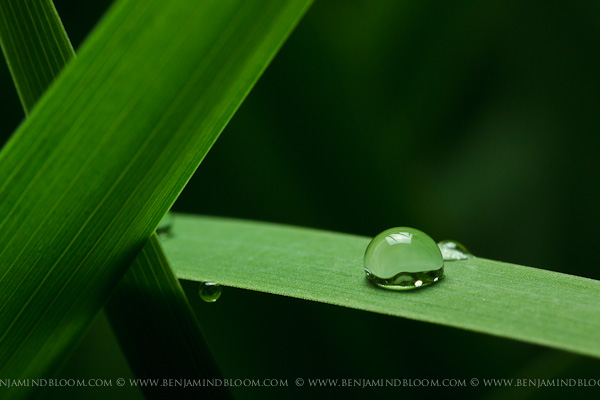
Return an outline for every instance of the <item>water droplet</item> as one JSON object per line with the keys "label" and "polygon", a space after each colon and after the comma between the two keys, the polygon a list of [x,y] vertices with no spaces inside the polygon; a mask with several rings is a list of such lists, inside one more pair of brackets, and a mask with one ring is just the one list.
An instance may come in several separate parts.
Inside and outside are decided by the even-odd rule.
{"label": "water droplet", "polygon": [[474,257],[472,253],[464,246],[460,243],[455,241],[449,240],[439,241],[438,246],[442,254],[444,261],[451,261],[462,260]]}
{"label": "water droplet", "polygon": [[214,282],[201,282],[199,289],[199,294],[202,300],[206,302],[216,302],[219,298],[221,294],[221,288],[219,284]]}
{"label": "water droplet", "polygon": [[170,236],[173,224],[173,219],[170,212],[163,217],[164,218],[160,221],[159,225],[156,230],[156,234],[161,238],[165,238]]}
{"label": "water droplet", "polygon": [[395,290],[407,290],[426,286],[436,282],[443,277],[443,260],[440,250],[433,239],[426,234],[414,228],[402,227],[397,227],[386,230],[375,236],[366,249],[364,262],[367,278],[380,287]]}

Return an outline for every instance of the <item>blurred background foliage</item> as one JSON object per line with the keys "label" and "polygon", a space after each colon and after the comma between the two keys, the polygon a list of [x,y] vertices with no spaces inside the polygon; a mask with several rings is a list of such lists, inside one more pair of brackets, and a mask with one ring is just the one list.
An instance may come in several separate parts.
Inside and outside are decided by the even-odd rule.
{"label": "blurred background foliage", "polygon": [[[460,241],[479,256],[598,279],[600,275],[593,251],[599,241],[597,195],[597,134],[600,129],[600,3],[587,1],[516,1],[318,0],[234,117],[174,206],[175,211],[270,221],[370,236],[392,226],[414,226],[439,240],[451,238]],[[471,378],[598,378],[599,361],[512,341],[402,319],[228,288],[216,304],[203,304],[196,296],[197,285],[184,284],[205,328],[207,339],[227,378],[289,378],[293,390],[295,378]],[[101,317],[60,374],[64,376],[118,377],[129,372]],[[107,0],[92,1],[54,0],[75,47],[79,45],[111,2]],[[421,397],[435,397],[454,389],[304,389],[296,391],[267,388],[238,389],[233,392],[243,398],[340,394],[349,397],[377,392],[397,396],[411,391]],[[5,64],[0,69],[4,141],[24,117]],[[589,388],[491,390],[480,387],[467,389],[466,395],[514,396],[544,398],[594,390]],[[115,389],[111,397],[132,398],[133,393]],[[52,390],[55,396],[74,395],[74,389]],[[85,396],[104,396],[107,391],[87,389]]]}

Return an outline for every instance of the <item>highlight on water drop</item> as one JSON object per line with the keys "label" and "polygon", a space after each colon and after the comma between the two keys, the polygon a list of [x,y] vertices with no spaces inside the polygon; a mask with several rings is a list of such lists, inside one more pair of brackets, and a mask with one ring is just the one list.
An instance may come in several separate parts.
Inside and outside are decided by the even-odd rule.
{"label": "highlight on water drop", "polygon": [[368,279],[379,287],[394,290],[410,290],[424,287],[439,281],[444,275],[444,262],[441,252],[434,240],[422,231],[408,227],[396,227],[384,231],[373,238],[366,250],[364,260],[364,268]]}
{"label": "highlight on water drop", "polygon": [[437,243],[442,255],[444,261],[450,261],[463,260],[474,257],[474,256],[465,246],[460,243],[456,241],[450,240],[444,240]]}
{"label": "highlight on water drop", "polygon": [[199,295],[202,300],[206,302],[212,303],[217,301],[221,295],[221,287],[218,283],[214,282],[201,282],[199,288]]}

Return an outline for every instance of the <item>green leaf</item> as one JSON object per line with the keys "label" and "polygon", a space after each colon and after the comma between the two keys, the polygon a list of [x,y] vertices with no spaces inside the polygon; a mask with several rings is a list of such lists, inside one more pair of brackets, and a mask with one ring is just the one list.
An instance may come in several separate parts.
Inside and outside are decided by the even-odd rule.
{"label": "green leaf", "polygon": [[[200,328],[182,289],[170,267],[155,234],[149,240],[119,283],[106,306],[107,316],[137,378],[146,379],[174,377],[178,379],[219,378],[218,370],[205,344]],[[74,51],[52,2],[48,0],[0,2],[0,19],[4,22],[0,28],[0,39],[25,111],[28,112],[62,69],[75,55]],[[187,395],[209,395],[213,398],[226,397],[226,390],[222,388],[195,386],[186,390]],[[148,385],[141,388],[149,398],[163,398],[165,389],[173,396],[179,388]],[[154,351],[147,350],[154,347]]]}
{"label": "green leaf", "polygon": [[97,312],[180,192],[216,138],[307,7],[310,1],[195,1],[121,0],[116,3],[82,48],[77,59],[68,65],[0,154],[0,375],[15,378],[33,378],[46,375],[57,365]]}
{"label": "green leaf", "polygon": [[25,112],[28,114],[50,84],[57,76],[74,54],[73,49],[52,2],[48,0],[0,0],[0,40],[4,54]]}
{"label": "green leaf", "polygon": [[179,278],[197,281],[213,281],[224,285],[310,300],[455,327],[533,343],[600,358],[600,281],[480,258],[446,262],[445,277],[437,284],[418,290],[406,292],[389,291],[373,286],[366,280],[363,268],[363,257],[369,238],[288,226],[217,218],[175,215],[173,237],[162,244]]}
{"label": "green leaf", "polygon": [[[200,327],[178,281],[165,257],[157,237],[153,235],[148,241],[115,290],[105,308],[107,316],[121,346],[135,375],[141,379],[209,379],[220,378],[216,365],[203,339]],[[143,387],[146,397],[158,399],[177,395],[187,397],[207,396],[211,398],[230,398],[225,387],[159,387]]]}

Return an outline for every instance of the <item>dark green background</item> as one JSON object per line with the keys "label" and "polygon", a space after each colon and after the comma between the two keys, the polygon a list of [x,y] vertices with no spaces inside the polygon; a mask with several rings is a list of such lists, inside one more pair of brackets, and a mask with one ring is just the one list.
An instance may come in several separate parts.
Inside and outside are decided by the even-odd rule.
{"label": "dark green background", "polygon": [[[600,129],[600,3],[591,1],[516,1],[318,0],[229,124],[174,207],[178,211],[263,220],[372,236],[392,226],[412,226],[429,233],[435,239],[457,239],[479,256],[599,279],[596,246],[600,241],[597,196],[597,133]],[[227,288],[220,301],[209,305],[196,301],[195,286],[186,283],[222,370],[230,377],[289,377],[292,388],[296,377],[384,378],[482,377],[600,378],[598,361],[497,338],[416,322]],[[121,361],[98,324],[76,353],[63,376],[120,376]],[[54,0],[75,46],[79,45],[111,1]],[[23,115],[7,69],[2,64],[0,78],[4,139],[16,128]],[[249,397],[337,395],[357,397],[380,393],[372,389],[304,389],[295,392],[270,389],[242,389],[235,393]],[[384,393],[397,398],[409,393],[420,397],[446,395],[457,390],[391,388]],[[518,389],[510,395],[537,396],[599,393],[597,389],[568,389],[558,391]],[[490,392],[480,386],[463,394],[479,397]],[[130,396],[117,389],[111,396]],[[73,389],[60,395],[75,395]]]}

